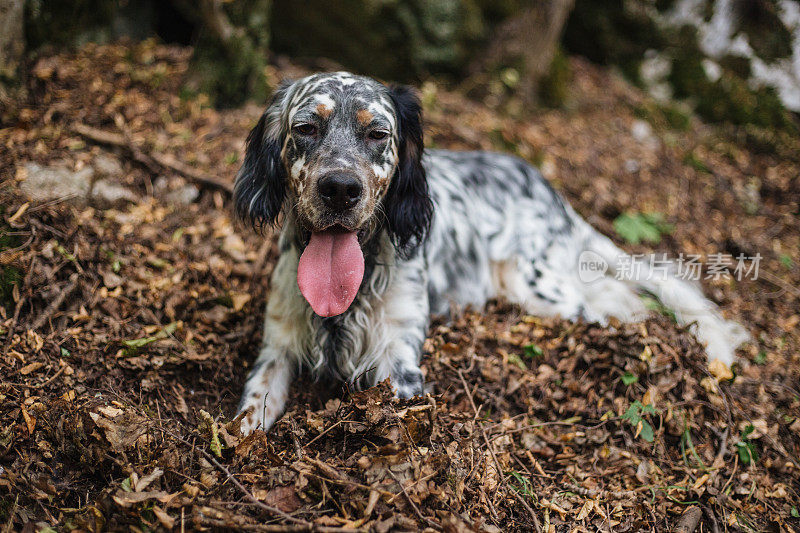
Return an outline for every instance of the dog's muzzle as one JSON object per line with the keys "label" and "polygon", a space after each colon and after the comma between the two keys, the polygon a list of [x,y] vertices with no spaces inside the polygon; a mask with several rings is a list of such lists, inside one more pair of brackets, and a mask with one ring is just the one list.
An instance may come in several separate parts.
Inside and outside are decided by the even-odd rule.
{"label": "dog's muzzle", "polygon": [[318,191],[324,205],[333,213],[340,214],[356,206],[362,198],[363,186],[358,177],[350,173],[338,171],[329,173],[320,178],[318,185]]}

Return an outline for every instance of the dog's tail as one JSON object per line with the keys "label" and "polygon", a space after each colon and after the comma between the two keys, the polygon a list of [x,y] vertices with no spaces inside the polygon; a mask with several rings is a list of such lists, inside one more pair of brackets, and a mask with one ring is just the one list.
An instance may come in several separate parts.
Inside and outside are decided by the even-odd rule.
{"label": "dog's tail", "polygon": [[601,316],[615,316],[623,320],[637,320],[646,314],[647,309],[639,295],[644,292],[654,295],[667,308],[673,312],[679,324],[692,324],[691,329],[700,342],[705,345],[709,360],[718,359],[729,365],[734,361],[734,354],[737,347],[751,338],[746,329],[738,323],[725,319],[716,305],[704,296],[698,284],[678,277],[675,263],[666,261],[656,264],[627,254],[584,221],[580,219],[584,232],[584,247],[579,258],[579,274],[589,310]]}

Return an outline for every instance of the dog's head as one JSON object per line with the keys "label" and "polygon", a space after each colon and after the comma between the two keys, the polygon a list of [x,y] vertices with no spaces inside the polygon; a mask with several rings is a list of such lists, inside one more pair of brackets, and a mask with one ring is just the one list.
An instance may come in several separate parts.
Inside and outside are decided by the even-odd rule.
{"label": "dog's head", "polygon": [[284,209],[296,220],[304,247],[298,270],[298,285],[317,314],[331,316],[343,313],[353,300],[363,277],[364,263],[361,246],[379,231],[386,230],[400,255],[409,255],[425,239],[433,212],[422,162],[423,140],[419,100],[407,87],[388,87],[372,79],[341,72],[314,75],[280,86],[272,102],[248,137],[245,160],[237,176],[234,193],[236,210],[241,217],[257,225],[274,224]]}

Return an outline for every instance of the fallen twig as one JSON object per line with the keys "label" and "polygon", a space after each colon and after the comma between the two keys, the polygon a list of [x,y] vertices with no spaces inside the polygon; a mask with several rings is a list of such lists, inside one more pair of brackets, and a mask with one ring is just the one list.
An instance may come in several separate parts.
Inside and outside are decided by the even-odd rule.
{"label": "fallen twig", "polygon": [[686,509],[678,521],[673,531],[675,533],[693,533],[696,529],[702,516],[702,510],[696,506],[691,506]]}
{"label": "fallen twig", "polygon": [[82,124],[74,124],[72,128],[74,132],[94,142],[120,147],[127,151],[134,160],[148,168],[153,174],[165,170],[172,171],[186,178],[203,186],[232,194],[233,188],[231,184],[220,180],[204,172],[189,166],[175,159],[170,155],[155,153],[146,153],[132,141],[126,140],[124,135],[95,128]]}
{"label": "fallen twig", "polygon": [[[498,476],[504,484],[504,481],[501,466],[492,448],[482,423],[477,423],[480,429],[485,443],[495,465]],[[467,383],[460,369],[457,372],[457,373],[464,387],[470,404],[474,412],[476,421],[479,417],[479,413]],[[525,506],[533,520],[537,533],[541,533],[542,529],[539,523],[538,518],[532,508],[526,504]]]}
{"label": "fallen twig", "polygon": [[37,330],[45,324],[52,314],[56,312],[63,303],[65,299],[73,293],[77,287],[79,274],[77,273],[73,273],[66,284],[36,320],[31,327],[32,330]]}
{"label": "fallen twig", "polygon": [[196,446],[184,439],[161,428],[162,433],[192,448],[202,455],[205,459],[221,471],[242,493],[245,497],[257,507],[271,514],[279,517],[299,527],[290,531],[336,532],[341,533],[360,531],[347,528],[335,528],[323,526],[319,526],[305,520],[294,517],[284,512],[276,507],[271,506],[259,500],[243,485],[235,477],[225,466],[220,463],[210,454],[201,448]]}
{"label": "fallen twig", "polygon": [[391,470],[392,469],[387,469],[387,471],[394,480],[397,483],[406,499],[409,503],[417,515],[422,521],[430,526],[430,527],[441,530],[441,526],[423,515],[417,505],[413,501],[407,492],[402,483],[395,475]]}
{"label": "fallen twig", "polygon": [[[16,304],[14,314],[8,328],[2,354],[6,354],[11,343],[19,318],[22,306],[23,306],[26,298],[22,290],[20,293],[20,297]],[[32,260],[22,286],[24,291],[29,288],[30,283],[36,264],[36,256]]]}

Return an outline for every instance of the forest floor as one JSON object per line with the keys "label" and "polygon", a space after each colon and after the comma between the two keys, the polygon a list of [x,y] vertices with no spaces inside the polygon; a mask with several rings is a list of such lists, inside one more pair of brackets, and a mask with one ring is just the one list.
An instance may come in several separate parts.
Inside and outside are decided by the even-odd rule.
{"label": "forest floor", "polygon": [[[707,294],[754,335],[733,368],[708,367],[703,349],[688,331],[657,311],[643,323],[600,325],[532,317],[501,301],[459,314],[451,323],[435,322],[426,341],[422,365],[433,394],[406,402],[392,399],[386,384],[359,393],[302,377],[293,385],[286,415],[269,431],[242,438],[232,417],[247,372],[257,351],[275,241],[234,223],[227,191],[241,160],[244,139],[263,109],[261,103],[221,112],[179,90],[191,50],[147,44],[85,47],[78,52],[45,57],[36,62],[18,121],[0,127],[0,349],[0,527],[1,531],[239,529],[253,531],[601,531],[699,530],[800,531],[800,158],[778,152],[738,131],[679,120],[615,74],[574,58],[570,97],[564,109],[530,111],[520,119],[430,82],[422,84],[428,146],[511,151],[535,163],[585,218],[629,251],[701,254],[761,255],[759,278],[738,281],[731,274],[702,282]],[[661,213],[672,228],[655,244],[625,242],[612,223],[623,214]],[[271,70],[272,82],[304,71],[284,60]]]}

